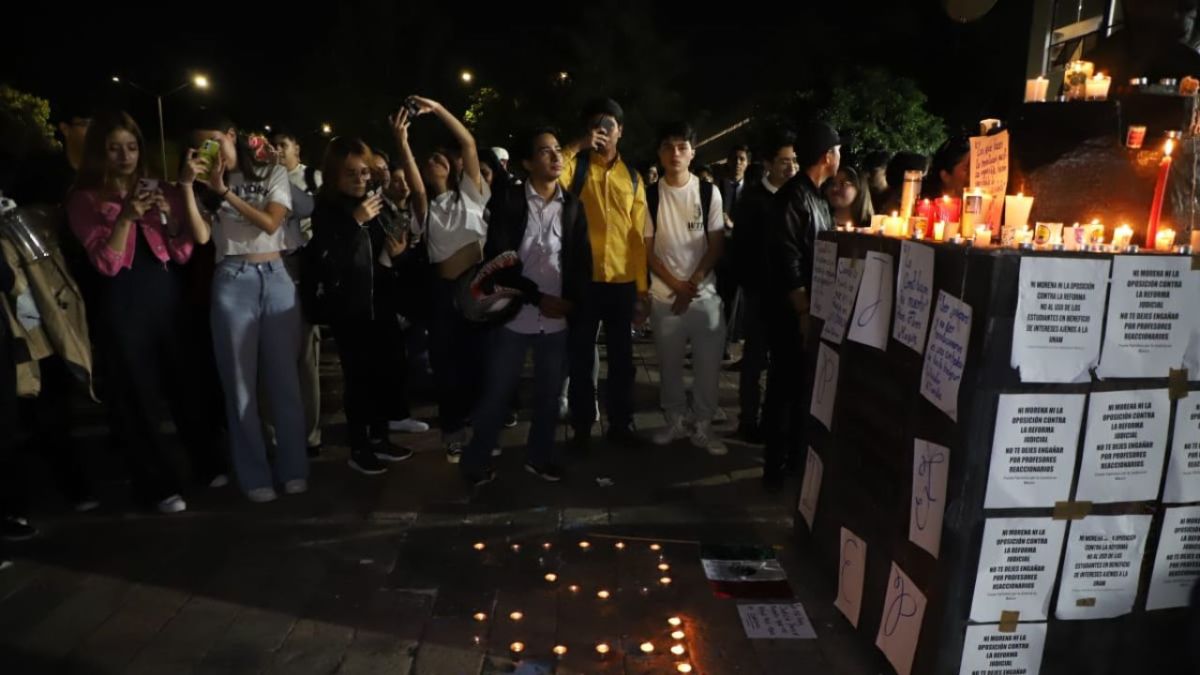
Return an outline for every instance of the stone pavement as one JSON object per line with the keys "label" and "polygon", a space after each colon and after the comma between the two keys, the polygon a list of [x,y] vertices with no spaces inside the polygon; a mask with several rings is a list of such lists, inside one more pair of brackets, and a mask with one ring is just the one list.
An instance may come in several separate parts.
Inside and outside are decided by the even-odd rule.
{"label": "stone pavement", "polygon": [[[550,486],[523,472],[521,450],[526,424],[505,433],[498,480],[471,495],[441,453],[436,432],[405,438],[419,453],[382,477],[366,478],[347,469],[340,415],[328,420],[325,453],[314,463],[311,493],[263,505],[250,504],[232,488],[193,490],[186,514],[168,517],[129,512],[119,477],[104,485],[105,509],[97,515],[74,515],[47,493],[36,519],[44,534],[30,543],[9,547],[17,565],[0,574],[0,674],[53,673],[296,673],[463,675],[512,672],[635,674],[674,673],[683,661],[705,675],[865,674],[888,671],[870,644],[856,635],[832,605],[832,579],[813,567],[791,538],[796,483],[780,496],[765,496],[759,485],[761,449],[730,441],[730,455],[716,459],[685,444],[668,448],[616,449],[597,442],[591,454],[570,464],[567,482]],[[817,640],[748,640],[741,626],[735,600],[715,597],[699,562],[699,543],[743,543],[773,546],[817,631]],[[656,410],[657,391],[652,344],[638,349],[638,409]],[[339,407],[340,377],[331,355],[323,365],[327,411]],[[736,412],[736,373],[725,373],[721,400],[732,418]],[[671,655],[670,616],[682,618],[684,655]],[[639,416],[642,431],[662,426],[660,413]],[[93,459],[103,473],[107,459],[99,449]],[[601,641],[611,648],[605,659],[595,651]],[[509,650],[513,642],[524,643],[519,659]],[[638,647],[648,640],[655,648],[648,656]],[[568,648],[559,658],[550,651],[556,644]]]}

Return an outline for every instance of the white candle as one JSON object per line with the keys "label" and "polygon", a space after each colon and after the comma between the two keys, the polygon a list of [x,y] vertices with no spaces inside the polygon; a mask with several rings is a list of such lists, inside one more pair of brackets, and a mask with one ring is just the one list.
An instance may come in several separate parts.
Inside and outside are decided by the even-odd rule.
{"label": "white candle", "polygon": [[893,212],[891,216],[885,218],[883,226],[883,235],[890,237],[903,237],[905,223],[904,219],[900,217],[897,212]]}
{"label": "white candle", "polygon": [[1005,204],[1004,225],[1002,229],[1002,244],[1007,245],[1011,244],[1012,233],[1027,228],[1033,201],[1033,196],[1026,197],[1021,192],[1016,195],[1005,196]]}
{"label": "white candle", "polygon": [[987,195],[980,188],[972,188],[964,191],[961,224],[961,230],[965,233],[973,233],[978,225],[983,222],[986,215],[985,199]]}
{"label": "white candle", "polygon": [[1155,250],[1162,252],[1170,252],[1174,245],[1176,233],[1173,229],[1165,228],[1158,231],[1156,235]]}
{"label": "white candle", "polygon": [[1118,250],[1127,248],[1130,245],[1133,234],[1132,228],[1127,223],[1115,228],[1112,240],[1112,246]]}
{"label": "white candle", "polygon": [[945,237],[946,223],[943,221],[938,221],[933,225],[934,241],[944,241]]}
{"label": "white candle", "polygon": [[1033,232],[1029,227],[1024,227],[1013,232],[1013,243],[1018,246],[1022,244],[1028,244],[1032,243],[1033,237]]}
{"label": "white candle", "polygon": [[1087,100],[1106,100],[1111,84],[1111,77],[1107,76],[1102,73],[1098,73],[1094,76],[1089,78],[1085,81],[1085,95]]}
{"label": "white candle", "polygon": [[1084,226],[1084,239],[1083,243],[1086,245],[1099,245],[1104,243],[1105,226],[1096,219]]}
{"label": "white candle", "polygon": [[873,216],[870,224],[869,233],[876,234],[882,232],[887,215],[883,214],[878,214]]}
{"label": "white candle", "polygon": [[986,225],[980,225],[975,228],[975,237],[974,242],[976,247],[986,247],[990,245],[992,234],[990,228]]}
{"label": "white candle", "polygon": [[1025,97],[1024,101],[1027,103],[1036,102],[1045,102],[1048,88],[1048,79],[1040,76],[1034,79],[1026,80]]}

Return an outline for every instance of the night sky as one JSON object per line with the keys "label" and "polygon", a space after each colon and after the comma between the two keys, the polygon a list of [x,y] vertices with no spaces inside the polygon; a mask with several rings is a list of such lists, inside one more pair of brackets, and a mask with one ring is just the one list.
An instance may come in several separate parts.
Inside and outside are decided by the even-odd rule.
{"label": "night sky", "polygon": [[[207,11],[208,3],[189,3],[190,15],[144,5],[69,9],[55,5],[20,18],[28,30],[9,30],[0,49],[0,80],[55,101],[69,100],[126,107],[149,132],[155,126],[154,98],[110,82],[115,73],[158,92],[172,89],[198,70],[208,75],[214,86],[206,93],[184,90],[165,102],[168,135],[183,131],[187,111],[201,104],[221,109],[246,129],[269,123],[314,138],[322,122],[332,122],[336,132],[380,137],[384,115],[410,93],[426,93],[461,113],[470,90],[456,78],[464,67],[474,71],[476,84],[514,92],[568,70],[577,88],[613,94],[629,109],[660,121],[681,117],[698,120],[702,136],[739,117],[756,100],[773,92],[819,86],[857,65],[880,66],[915,79],[930,98],[930,109],[956,128],[987,116],[1002,116],[1022,94],[1032,0],[1002,0],[984,19],[964,26],[947,18],[938,1],[856,2],[729,3],[698,10],[699,4],[599,1],[555,4],[562,9],[534,11],[512,4],[343,2],[298,12],[299,3],[255,3]],[[552,89],[538,89],[525,104],[552,121],[573,119],[576,104]],[[673,94],[667,110],[641,110],[638,103],[663,90]]]}

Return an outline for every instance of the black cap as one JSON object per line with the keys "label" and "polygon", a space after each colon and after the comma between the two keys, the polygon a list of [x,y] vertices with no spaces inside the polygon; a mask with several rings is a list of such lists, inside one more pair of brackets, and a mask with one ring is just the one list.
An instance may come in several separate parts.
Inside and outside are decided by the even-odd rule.
{"label": "black cap", "polygon": [[844,143],[843,139],[833,127],[826,122],[815,121],[801,125],[796,134],[796,154],[802,168],[812,166],[829,150]]}

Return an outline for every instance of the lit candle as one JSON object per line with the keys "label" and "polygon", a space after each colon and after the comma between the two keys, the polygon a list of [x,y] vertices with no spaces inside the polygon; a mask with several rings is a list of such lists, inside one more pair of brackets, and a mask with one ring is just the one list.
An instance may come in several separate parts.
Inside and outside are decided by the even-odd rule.
{"label": "lit candle", "polygon": [[564,645],[556,645],[552,650],[555,655],[559,657],[564,656],[568,652],[568,648]]}
{"label": "lit candle", "polygon": [[937,219],[938,215],[936,207],[931,199],[923,199],[916,205],[914,215],[916,216],[925,218],[931,222]]}
{"label": "lit candle", "polygon": [[664,586],[669,586],[672,582],[672,578],[665,576],[659,579],[660,584]]}
{"label": "lit candle", "polygon": [[975,229],[974,245],[977,247],[985,247],[990,246],[992,234],[990,228],[986,225],[978,225]]}
{"label": "lit candle", "polygon": [[905,219],[901,218],[898,213],[894,211],[891,215],[884,220],[883,231],[884,236],[893,237],[902,237],[905,225]]}
{"label": "lit candle", "polygon": [[1084,239],[1083,244],[1092,246],[1104,244],[1105,235],[1105,227],[1097,218],[1091,222],[1084,226]]}
{"label": "lit candle", "polygon": [[554,573],[547,573],[544,578],[548,582],[552,583],[557,581],[558,576]]}
{"label": "lit candle", "polygon": [[661,551],[662,547],[658,544],[657,543],[649,545],[650,550],[656,552]]}
{"label": "lit candle", "polygon": [[580,541],[578,545],[580,549],[587,550],[589,549],[591,545],[590,542],[586,541]]}
{"label": "lit candle", "polygon": [[679,663],[677,666],[677,671],[681,673],[691,673],[693,669],[691,665],[687,663]]}
{"label": "lit candle", "polygon": [[682,620],[678,617],[670,617],[668,620],[668,624],[673,627],[677,627],[682,624]]}
{"label": "lit candle", "polygon": [[1025,197],[1022,192],[1015,195],[1005,196],[1005,209],[1001,240],[1002,245],[1011,245],[1012,232],[1027,228],[1033,201],[1033,197]]}
{"label": "lit candle", "polygon": [[670,567],[670,565],[665,563],[660,563],[657,567],[659,571],[664,572],[665,572],[669,571]]}
{"label": "lit candle", "polygon": [[602,600],[607,600],[610,596],[610,592],[606,590],[601,590],[597,592],[597,597]]}
{"label": "lit candle", "polygon": [[946,223],[945,221],[940,220],[935,222],[933,227],[934,241],[943,241],[945,237]]}
{"label": "lit candle", "polygon": [[1066,95],[1067,100],[1080,100],[1086,97],[1086,81],[1093,76],[1094,68],[1094,63],[1086,61],[1072,61],[1067,64],[1064,74],[1063,90]]}
{"label": "lit candle", "polygon": [[1039,75],[1037,78],[1026,81],[1025,95],[1024,102],[1029,103],[1036,102],[1038,103],[1045,102],[1048,88],[1048,79]]}
{"label": "lit candle", "polygon": [[647,641],[640,645],[640,649],[643,653],[648,654],[652,653],[654,650],[654,646],[651,642]]}
{"label": "lit candle", "polygon": [[487,614],[480,612],[473,614],[474,621],[475,620],[478,622],[484,622],[487,618]]}
{"label": "lit candle", "polygon": [[682,640],[686,637],[684,632],[681,630],[677,630],[671,633],[672,639],[677,640]]}
{"label": "lit candle", "polygon": [[581,588],[577,585],[572,584],[568,587],[570,592],[574,593],[578,593],[580,589]]}
{"label": "lit candle", "polygon": [[1190,234],[1190,246],[1193,250],[1193,254],[1200,254],[1200,229],[1193,229]]}
{"label": "lit candle", "polygon": [[1085,81],[1085,95],[1087,100],[1106,100],[1111,84],[1111,78],[1103,73],[1098,73]]}
{"label": "lit candle", "polygon": [[941,199],[936,202],[936,219],[944,221],[948,223],[956,223],[960,221],[961,217],[961,199],[948,195],[944,195]]}
{"label": "lit candle", "polygon": [[887,216],[882,214],[873,215],[868,231],[871,234],[878,234],[882,232]]}
{"label": "lit candle", "polygon": [[473,548],[477,551],[483,551],[486,547],[484,543],[482,542],[476,542],[473,546]]}
{"label": "lit candle", "polygon": [[1112,241],[1112,246],[1118,250],[1128,248],[1131,242],[1133,231],[1131,227],[1127,224],[1123,224],[1114,230]]}
{"label": "lit candle", "polygon": [[515,553],[520,551],[520,544],[512,544],[511,547],[512,551]]}
{"label": "lit candle", "polygon": [[685,647],[681,644],[677,644],[672,646],[670,650],[672,654],[676,656],[682,656],[685,652]]}
{"label": "lit candle", "polygon": [[524,651],[525,645],[521,642],[514,642],[510,644],[510,651],[514,654],[519,654]]}
{"label": "lit candle", "polygon": [[1162,213],[1162,209],[1168,177],[1172,162],[1171,154],[1174,147],[1174,139],[1168,138],[1164,147],[1164,155],[1161,161],[1153,198],[1147,231],[1146,244],[1147,249],[1154,246],[1157,239],[1157,232]]}
{"label": "lit candle", "polygon": [[545,550],[549,550],[552,548],[552,544],[549,542],[544,542],[541,547]]}
{"label": "lit candle", "polygon": [[1013,243],[1018,246],[1024,244],[1031,244],[1033,239],[1033,231],[1026,226],[1013,233]]}
{"label": "lit candle", "polygon": [[973,233],[978,225],[983,222],[986,215],[986,210],[984,202],[987,195],[979,188],[971,188],[964,191],[961,218],[961,230],[965,233]]}
{"label": "lit candle", "polygon": [[1063,223],[1054,223],[1038,222],[1035,227],[1034,244],[1040,246],[1048,246],[1062,244],[1063,227]]}
{"label": "lit candle", "polygon": [[595,647],[596,652],[603,658],[605,656],[610,652],[610,646],[606,643],[598,643]]}
{"label": "lit candle", "polygon": [[1176,234],[1174,230],[1169,228],[1163,228],[1158,231],[1154,250],[1162,252],[1170,252],[1174,246]]}
{"label": "lit candle", "polygon": [[515,611],[510,613],[510,619],[514,621],[519,621],[523,619],[523,613],[519,611]]}
{"label": "lit candle", "polygon": [[626,546],[624,542],[618,541],[614,545],[617,550],[624,550]]}
{"label": "lit candle", "polygon": [[904,171],[903,183],[902,186],[900,208],[900,214],[906,219],[913,215],[915,206],[921,191],[923,172],[918,170]]}

